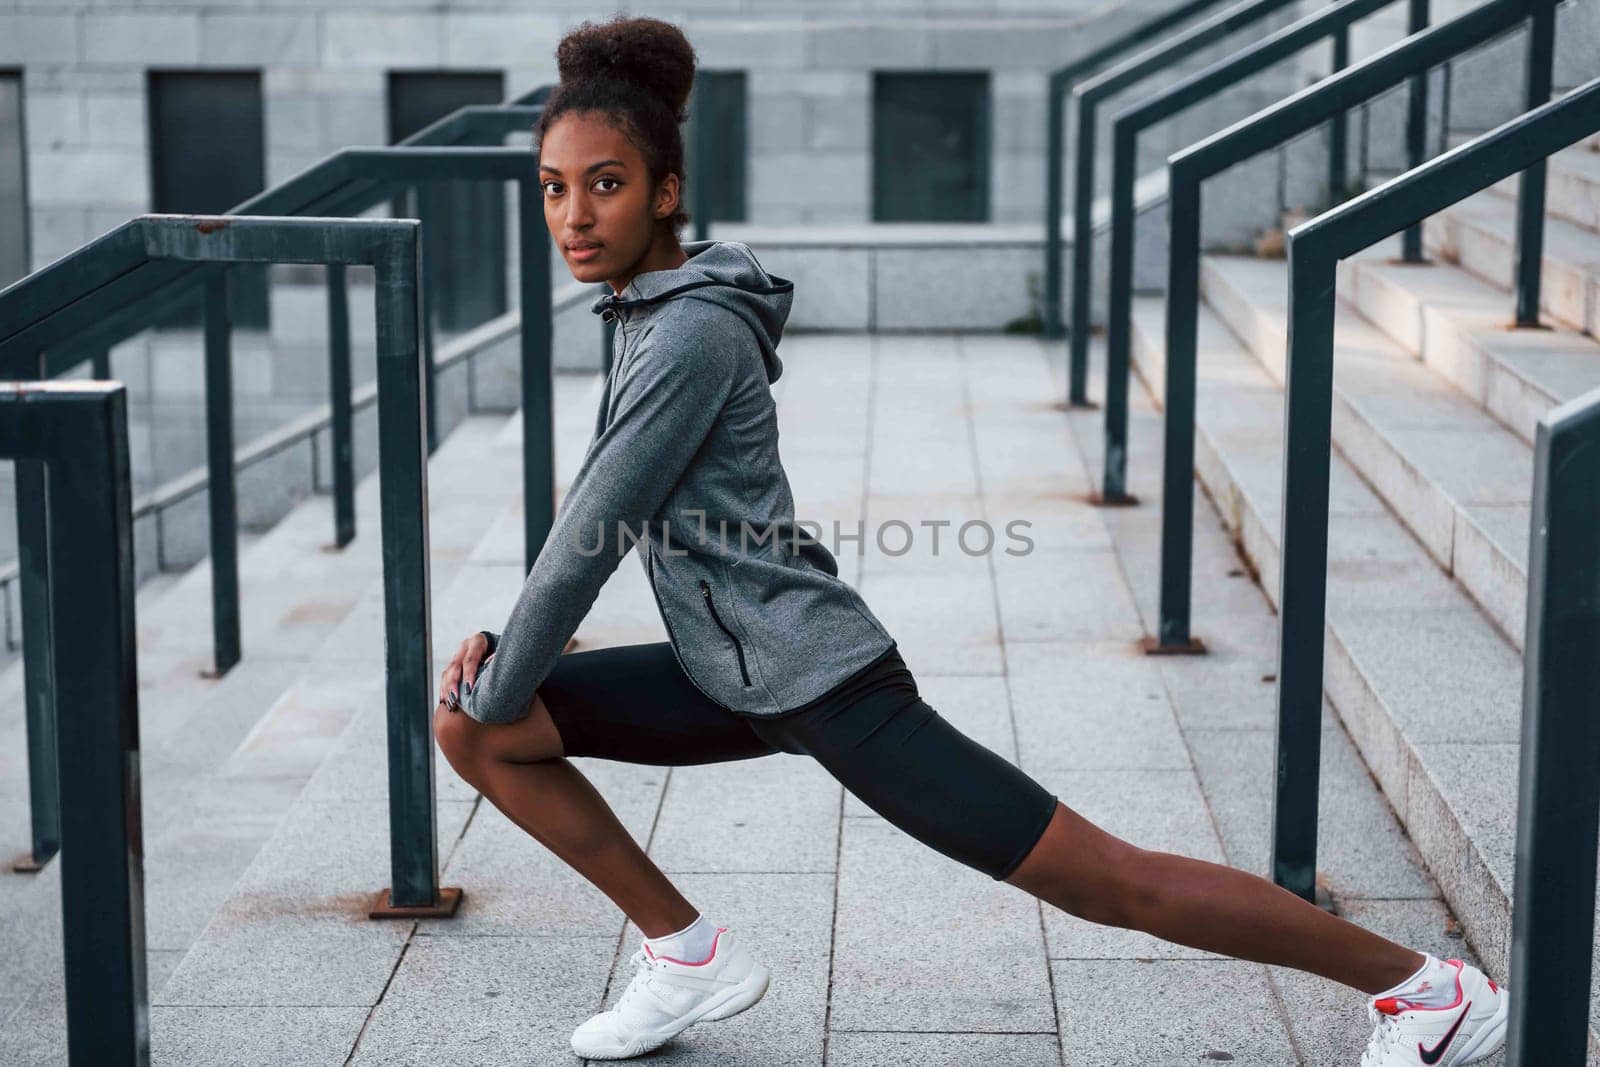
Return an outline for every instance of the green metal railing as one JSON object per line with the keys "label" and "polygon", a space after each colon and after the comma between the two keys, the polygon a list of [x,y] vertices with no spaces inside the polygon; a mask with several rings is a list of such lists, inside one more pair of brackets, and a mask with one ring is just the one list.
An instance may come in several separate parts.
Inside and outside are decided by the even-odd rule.
{"label": "green metal railing", "polygon": [[61,860],[62,929],[68,1051],[72,1065],[149,1063],[149,1005],[146,966],[131,493],[125,387],[119,382],[0,382],[0,456],[48,471],[48,552],[55,558],[57,579],[47,590],[54,632],[71,637],[74,655],[55,660],[56,692],[66,713],[52,722],[48,768],[54,785],[59,762],[61,796],[59,829],[70,843]]}
{"label": "green metal railing", "polygon": [[[52,652],[60,634],[72,633],[74,649],[107,662],[84,665],[64,655],[49,655],[43,666],[53,676],[43,721],[54,744],[37,744],[29,720],[32,773],[56,788],[45,804],[35,791],[35,818],[55,819],[55,843],[63,853],[66,965],[73,1063],[144,1061],[148,1059],[148,1002],[143,975],[142,876],[138,823],[137,735],[130,500],[124,393],[121,383],[35,383],[11,387],[22,398],[71,387],[115,397],[114,454],[108,464],[87,453],[31,458],[32,450],[69,432],[81,433],[89,450],[105,446],[104,435],[71,421],[23,432],[19,470],[36,469],[18,498],[19,511],[46,510],[47,551],[28,555],[24,577],[49,594],[49,610],[27,636],[27,646]],[[392,898],[398,906],[431,915],[460,892],[439,889],[431,733],[427,711],[432,685],[422,373],[418,340],[420,227],[416,221],[148,215],[137,218],[0,292],[0,308],[10,341],[34,328],[71,320],[77,309],[151,263],[334,263],[370,265],[376,277],[382,511],[389,725]],[[114,503],[115,544],[97,512],[83,523],[59,509],[94,494]]]}
{"label": "green metal railing", "polygon": [[[1198,51],[1254,25],[1292,5],[1299,0],[1246,0],[1086,81],[1073,89],[1076,134],[1074,161],[1072,269],[1068,369],[1069,406],[1089,406],[1086,383],[1091,322],[1093,231],[1097,114],[1103,102],[1193,57]],[[1099,502],[1110,504],[1133,503],[1119,485],[1117,492],[1102,491]],[[1111,299],[1117,300],[1116,277],[1112,278]],[[1115,464],[1120,468],[1124,462],[1119,444]]]}
{"label": "green metal railing", "polygon": [[[1600,391],[1594,391],[1546,414],[1538,423],[1530,537],[1529,581],[1509,984],[1518,993],[1512,998],[1507,1060],[1512,1067],[1585,1062],[1589,1016],[1595,902],[1596,836],[1600,821],[1600,673]],[[1588,117],[1592,128],[1600,128],[1594,109]]]}
{"label": "green metal railing", "polygon": [[[1063,126],[1065,97],[1084,76],[1114,59],[1161,37],[1171,30],[1221,4],[1224,0],[1189,0],[1135,26],[1051,72],[1047,89],[1045,249],[1042,319],[1044,336],[1058,338],[1063,334],[1061,309],[1062,233],[1064,133]],[[1084,407],[1087,403],[1080,386],[1070,392],[1069,403]],[[1072,382],[1082,383],[1082,374],[1074,374]]]}
{"label": "green metal railing", "polygon": [[[110,277],[101,268],[105,245],[97,241],[0,291],[0,377],[49,378],[82,361],[80,344],[85,334],[103,337],[147,322],[154,303],[198,284],[206,286],[206,374],[214,651],[219,674],[241,657],[229,330],[226,320],[225,263],[196,261],[193,257],[149,257]],[[524,320],[521,338],[525,419],[524,465],[528,567],[535,558],[554,520],[553,394],[551,390],[550,257],[535,156],[523,149],[419,147],[415,148],[346,149],[250,203],[254,212],[224,219],[260,218],[262,208],[291,204],[297,218],[331,203],[351,213],[386,201],[396,190],[417,182],[450,178],[517,182],[518,186]],[[330,314],[335,329],[330,351],[333,397],[334,420],[349,429],[348,317],[341,284]],[[27,716],[41,725],[49,716],[49,650],[24,640]],[[39,473],[24,466],[17,474],[19,540],[39,537],[44,525],[36,514],[44,495]],[[43,634],[48,628],[41,585],[28,592],[30,583],[50,580],[47,569],[22,572],[24,633]],[[35,863],[46,861],[54,850],[48,841],[35,841]],[[35,803],[54,804],[48,793],[35,793]],[[34,545],[24,550],[41,560],[47,555]],[[66,305],[53,302],[64,292],[76,298]],[[419,404],[431,393],[425,381]]]}
{"label": "green metal railing", "polygon": [[[1336,55],[1346,54],[1350,25],[1396,2],[1392,0],[1342,0],[1279,30],[1116,116],[1112,128],[1113,153],[1104,432],[1105,440],[1100,501],[1111,504],[1135,502],[1126,490],[1128,391],[1131,374],[1131,338],[1135,235],[1134,185],[1140,133],[1325,40],[1333,40]],[[1328,187],[1331,202],[1342,199],[1345,191],[1346,113],[1341,110],[1331,118]],[[1204,646],[1187,638],[1173,642],[1162,636],[1150,647],[1161,652],[1201,652]],[[1426,1],[1408,0],[1410,18],[1427,19]],[[1420,164],[1424,153],[1420,139],[1407,147],[1412,166]],[[1410,82],[1411,100],[1426,92],[1422,78]],[[1087,323],[1087,278],[1082,311]],[[1079,303],[1074,300],[1074,322],[1079,316]]]}
{"label": "green metal railing", "polygon": [[[1494,0],[1407,38],[1170,157],[1170,236],[1165,327],[1166,362],[1161,577],[1158,641],[1161,648],[1191,647],[1190,617],[1195,397],[1203,182],[1239,162],[1279,146],[1339,114],[1519,27],[1528,26],[1528,79],[1524,89],[1524,107],[1538,107],[1549,93],[1555,0]],[[1522,181],[1519,212],[1519,285],[1536,285],[1542,245],[1543,166],[1531,168]],[[1306,859],[1314,850],[1314,841],[1280,841],[1282,866],[1275,869],[1279,882],[1309,893],[1312,869]],[[1289,770],[1280,762],[1280,774],[1310,775],[1295,785],[1315,806],[1315,752],[1309,766],[1297,757]],[[1538,307],[1537,293],[1519,292],[1518,302]]]}
{"label": "green metal railing", "polygon": [[[1512,1011],[1508,1064],[1583,1063],[1587,1044],[1596,865],[1596,834],[1600,824],[1600,573],[1600,391],[1546,414],[1538,426],[1533,500],[1511,977]],[[1292,230],[1289,236],[1289,332],[1286,378],[1286,437],[1280,590],[1278,784],[1274,812],[1274,872],[1308,887],[1314,869],[1326,594],[1336,268],[1339,261],[1518,172],[1524,173],[1548,155],[1600,130],[1600,78]]]}

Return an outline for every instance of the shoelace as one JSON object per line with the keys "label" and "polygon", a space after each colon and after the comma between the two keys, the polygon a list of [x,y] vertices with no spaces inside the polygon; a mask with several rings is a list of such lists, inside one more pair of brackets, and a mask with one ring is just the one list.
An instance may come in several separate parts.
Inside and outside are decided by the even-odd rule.
{"label": "shoelace", "polygon": [[1369,1003],[1367,1007],[1369,1018],[1376,1027],[1361,1060],[1362,1067],[1376,1067],[1382,1063],[1385,1056],[1390,1050],[1398,1048],[1402,1040],[1400,1027],[1397,1018],[1380,1012]]}
{"label": "shoelace", "polygon": [[624,1009],[630,998],[642,995],[643,989],[648,985],[650,972],[653,967],[652,961],[647,958],[642,947],[630,955],[630,962],[635,965],[635,976],[626,988],[616,1007],[619,1012]]}

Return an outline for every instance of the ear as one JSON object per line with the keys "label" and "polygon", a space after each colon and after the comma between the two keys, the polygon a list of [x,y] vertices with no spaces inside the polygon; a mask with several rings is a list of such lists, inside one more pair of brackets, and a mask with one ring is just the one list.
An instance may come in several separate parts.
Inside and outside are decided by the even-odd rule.
{"label": "ear", "polygon": [[681,182],[678,174],[670,171],[657,186],[654,214],[658,220],[670,217],[678,209],[681,193]]}

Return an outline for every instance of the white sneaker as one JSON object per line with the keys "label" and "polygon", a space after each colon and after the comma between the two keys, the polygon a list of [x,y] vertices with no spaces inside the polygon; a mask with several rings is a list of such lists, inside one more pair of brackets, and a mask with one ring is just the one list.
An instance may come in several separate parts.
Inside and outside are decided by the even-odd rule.
{"label": "white sneaker", "polygon": [[635,1057],[658,1047],[697,1021],[726,1019],[754,1005],[769,988],[769,969],[755,960],[741,939],[719,926],[710,958],[697,964],[655,955],[644,944],[629,957],[637,972],[614,1007],[593,1016],[574,1031],[570,1042],[577,1055],[591,1059],[617,1059]]}
{"label": "white sneaker", "polygon": [[1402,997],[1370,998],[1365,1006],[1375,1029],[1360,1062],[1362,1067],[1455,1067],[1483,1060],[1504,1046],[1509,1012],[1509,991],[1484,975],[1482,971],[1456,958],[1443,961],[1456,969],[1456,997],[1451,1004],[1440,1007],[1414,1007]]}

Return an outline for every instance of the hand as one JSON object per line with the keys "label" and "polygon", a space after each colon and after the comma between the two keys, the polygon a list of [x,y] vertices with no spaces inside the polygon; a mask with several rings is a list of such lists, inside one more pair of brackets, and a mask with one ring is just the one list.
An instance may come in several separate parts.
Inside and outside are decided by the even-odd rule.
{"label": "hand", "polygon": [[463,683],[468,690],[475,681],[482,664],[487,657],[488,640],[480,631],[465,639],[442,673],[440,684],[441,703],[451,711],[460,711],[460,687]]}

